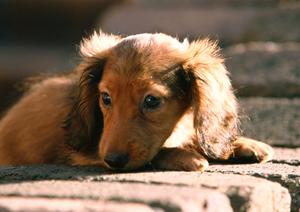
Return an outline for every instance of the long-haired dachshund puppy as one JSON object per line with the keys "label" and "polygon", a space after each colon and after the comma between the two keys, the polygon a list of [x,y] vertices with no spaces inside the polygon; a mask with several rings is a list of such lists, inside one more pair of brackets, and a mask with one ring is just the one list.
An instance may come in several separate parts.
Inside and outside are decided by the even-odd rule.
{"label": "long-haired dachshund puppy", "polygon": [[80,47],[82,57],[82,61],[72,73],[63,76],[48,78],[34,84],[19,102],[10,109],[0,122],[0,164],[5,165],[56,163],[76,165],[98,165],[119,170],[129,170],[136,169],[150,163],[159,169],[171,170],[202,171],[208,166],[208,160],[246,160],[254,162],[266,162],[273,157],[273,149],[266,144],[239,136],[238,107],[226,69],[216,43],[207,39],[199,40],[189,43],[186,39],[182,42],[164,34],[141,34],[125,37],[98,33],[94,33],[89,39],[84,39]]}

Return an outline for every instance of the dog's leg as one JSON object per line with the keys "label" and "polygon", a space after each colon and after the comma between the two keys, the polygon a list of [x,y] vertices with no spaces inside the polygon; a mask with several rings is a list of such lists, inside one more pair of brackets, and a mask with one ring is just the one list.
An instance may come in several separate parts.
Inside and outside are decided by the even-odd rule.
{"label": "dog's leg", "polygon": [[274,152],[272,148],[272,147],[267,144],[251,139],[243,137],[239,137],[235,142],[234,140],[234,148],[232,158],[244,162],[242,161],[249,162],[255,162],[264,163],[271,160],[273,158]]}
{"label": "dog's leg", "polygon": [[156,168],[164,170],[189,171],[198,171],[202,172],[207,168],[209,164],[206,158],[200,154],[194,151],[189,151],[185,149],[177,148],[162,148],[158,154],[154,159],[151,164]]}

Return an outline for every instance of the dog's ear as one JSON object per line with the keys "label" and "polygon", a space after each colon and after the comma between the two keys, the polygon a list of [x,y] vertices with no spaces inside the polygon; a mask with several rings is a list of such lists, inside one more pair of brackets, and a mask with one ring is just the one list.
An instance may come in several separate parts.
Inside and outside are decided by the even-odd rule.
{"label": "dog's ear", "polygon": [[88,151],[92,149],[97,150],[96,145],[98,145],[100,135],[103,125],[103,118],[99,107],[98,100],[99,96],[98,91],[98,83],[100,82],[106,59],[105,58],[105,51],[107,51],[114,46],[117,45],[121,38],[117,36],[106,34],[100,31],[101,32],[94,32],[91,37],[83,40],[80,46],[80,52],[82,57],[82,61],[75,71],[76,75],[79,76],[79,86],[75,87],[73,93],[74,105],[64,123],[64,127],[66,130],[66,143],[77,150],[84,150]]}
{"label": "dog's ear", "polygon": [[101,79],[105,63],[105,59],[94,58],[92,62],[90,58],[88,63],[82,72],[79,83],[79,102],[78,107],[80,116],[87,130],[89,137],[92,138],[95,130],[99,130],[97,125],[101,124],[102,120],[102,115],[100,111],[99,104],[99,96],[98,85]]}
{"label": "dog's ear", "polygon": [[188,49],[188,58],[184,69],[189,73],[191,81],[191,86],[192,108],[194,116],[194,126],[199,144],[205,154],[213,159],[225,159],[231,152],[231,145],[237,134],[238,128],[237,102],[233,92],[230,80],[222,59],[219,54],[219,49],[216,43],[206,39],[192,42]]}
{"label": "dog's ear", "polygon": [[86,151],[97,150],[97,146],[99,141],[99,137],[103,126],[102,119],[103,119],[102,114],[99,107],[98,100],[99,96],[98,91],[98,83],[100,82],[103,70],[105,63],[105,59],[95,58],[89,58],[82,62],[78,67],[79,71],[78,70],[79,79],[76,84],[72,92],[71,97],[72,95],[71,101],[73,105],[65,121],[63,126],[66,131],[66,143],[74,149],[77,150]]}

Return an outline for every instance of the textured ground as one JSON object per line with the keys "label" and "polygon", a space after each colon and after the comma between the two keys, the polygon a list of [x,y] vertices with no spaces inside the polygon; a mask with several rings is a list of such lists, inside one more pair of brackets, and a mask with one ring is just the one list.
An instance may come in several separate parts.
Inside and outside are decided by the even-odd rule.
{"label": "textured ground", "polygon": [[300,148],[293,149],[275,148],[276,156],[272,162],[265,164],[212,164],[205,173],[191,172],[164,172],[149,170],[133,173],[109,173],[97,167],[73,167],[49,165],[38,166],[6,167],[0,168],[0,210],[9,210],[16,211],[20,209],[29,210],[44,210],[79,211],[83,210],[100,211],[216,211],[290,211],[291,206],[294,212],[300,208]]}

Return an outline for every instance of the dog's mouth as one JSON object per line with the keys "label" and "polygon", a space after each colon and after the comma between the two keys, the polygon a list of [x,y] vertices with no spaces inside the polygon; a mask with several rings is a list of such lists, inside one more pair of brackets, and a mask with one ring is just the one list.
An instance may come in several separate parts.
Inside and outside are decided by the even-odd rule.
{"label": "dog's mouth", "polygon": [[131,160],[124,156],[123,158],[121,157],[117,158],[116,160],[114,157],[112,161],[109,161],[109,159],[104,160],[104,163],[107,169],[114,171],[119,171],[123,172],[130,171],[135,171],[151,169],[152,166],[151,161],[152,160],[141,160],[137,161],[135,160]]}
{"label": "dog's mouth", "polygon": [[118,151],[117,150],[113,151],[103,151],[102,153],[103,157],[101,157],[101,159],[106,167],[107,169],[115,171],[133,171],[147,169],[152,166],[151,162],[160,150],[161,146],[159,145],[150,145],[146,146],[138,143],[139,142],[130,142],[127,149],[123,149]]}
{"label": "dog's mouth", "polygon": [[107,167],[111,169],[122,169],[126,167],[126,166],[129,162],[130,158],[129,154],[120,154],[114,153],[112,154],[108,154],[104,159],[104,161]]}

